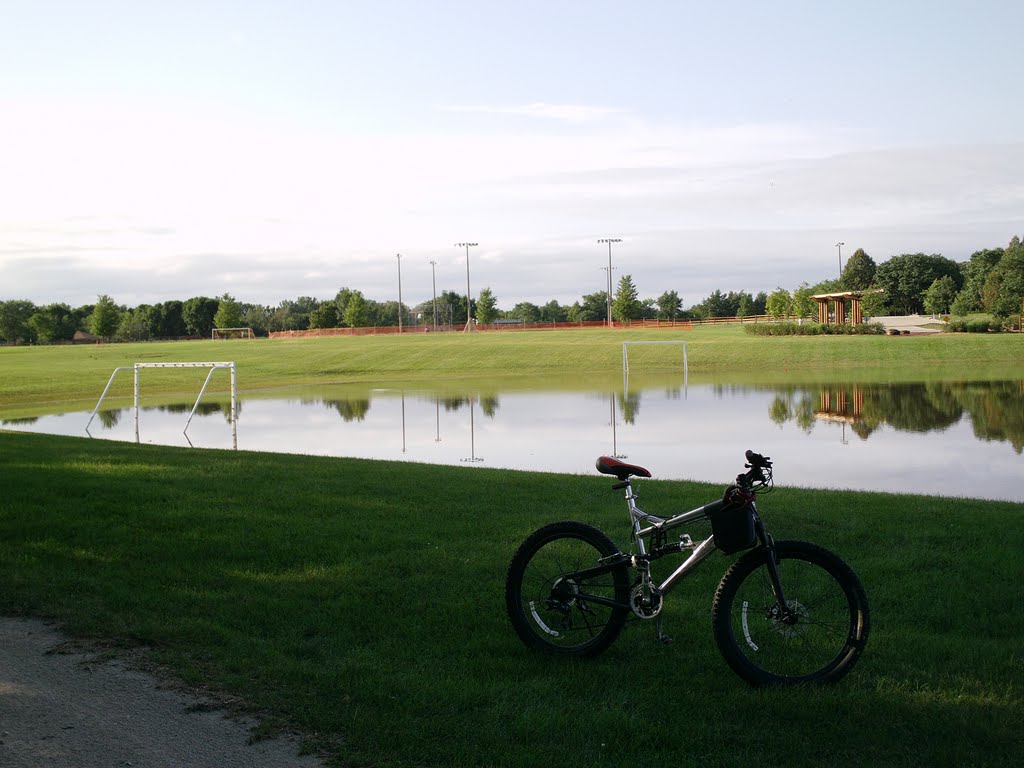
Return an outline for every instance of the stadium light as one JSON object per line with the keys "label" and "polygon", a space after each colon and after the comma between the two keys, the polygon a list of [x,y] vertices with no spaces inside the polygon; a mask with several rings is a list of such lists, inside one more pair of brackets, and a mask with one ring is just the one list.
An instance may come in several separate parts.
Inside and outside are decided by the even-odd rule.
{"label": "stadium light", "polygon": [[465,247],[466,251],[467,288],[467,322],[465,331],[473,331],[472,322],[471,302],[470,293],[470,276],[469,267],[470,263],[469,254],[469,248],[478,246],[478,243],[472,242],[455,243],[455,247]]}
{"label": "stadium light", "polygon": [[608,243],[607,290],[607,323],[610,328],[612,324],[612,244],[621,242],[620,238],[603,238],[596,241],[599,243]]}

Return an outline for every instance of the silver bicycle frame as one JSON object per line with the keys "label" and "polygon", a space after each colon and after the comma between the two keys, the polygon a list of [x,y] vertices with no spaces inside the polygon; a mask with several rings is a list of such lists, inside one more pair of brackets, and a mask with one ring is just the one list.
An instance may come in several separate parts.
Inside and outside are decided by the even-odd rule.
{"label": "silver bicycle frame", "polygon": [[[717,503],[713,502],[669,518],[663,518],[643,512],[636,504],[636,496],[633,491],[631,482],[628,478],[625,482],[626,498],[633,526],[633,539],[641,555],[646,554],[645,539],[658,530],[665,531],[705,518],[709,508]],[[664,580],[657,588],[661,594],[667,594],[688,574],[717,549],[712,535],[700,543],[694,546],[689,557]]]}

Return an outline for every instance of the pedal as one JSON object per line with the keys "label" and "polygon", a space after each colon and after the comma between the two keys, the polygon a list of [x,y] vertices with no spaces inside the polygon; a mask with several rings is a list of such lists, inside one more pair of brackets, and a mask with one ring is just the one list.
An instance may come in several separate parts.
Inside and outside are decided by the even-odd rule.
{"label": "pedal", "polygon": [[662,620],[661,616],[659,616],[656,622],[656,632],[657,640],[664,645],[669,645],[673,643],[673,638],[663,631]]}

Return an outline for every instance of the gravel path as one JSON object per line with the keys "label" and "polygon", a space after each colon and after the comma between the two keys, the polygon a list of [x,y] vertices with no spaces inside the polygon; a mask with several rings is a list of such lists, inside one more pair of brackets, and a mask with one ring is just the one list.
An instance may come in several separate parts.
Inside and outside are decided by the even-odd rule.
{"label": "gravel path", "polygon": [[58,768],[116,768],[122,766],[150,768],[321,768],[323,762],[312,756],[298,757],[298,742],[280,738],[248,744],[253,721],[226,716],[222,710],[211,711],[211,703],[164,687],[151,675],[128,668],[121,660],[99,660],[93,653],[65,652],[67,638],[46,622],[0,617],[0,766],[7,768],[35,768],[42,765]]}

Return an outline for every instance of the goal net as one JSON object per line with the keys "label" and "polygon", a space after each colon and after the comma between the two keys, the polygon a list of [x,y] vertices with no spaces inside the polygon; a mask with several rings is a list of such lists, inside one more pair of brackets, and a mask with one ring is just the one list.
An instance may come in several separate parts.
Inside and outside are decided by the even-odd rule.
{"label": "goal net", "polygon": [[623,363],[623,374],[628,375],[632,363],[634,368],[641,366],[648,369],[682,369],[684,375],[688,373],[687,368],[687,354],[685,341],[624,341],[622,345]]}
{"label": "goal net", "polygon": [[253,329],[248,327],[240,328],[215,328],[212,329],[212,339],[238,339],[242,338],[249,339],[256,338]]}

